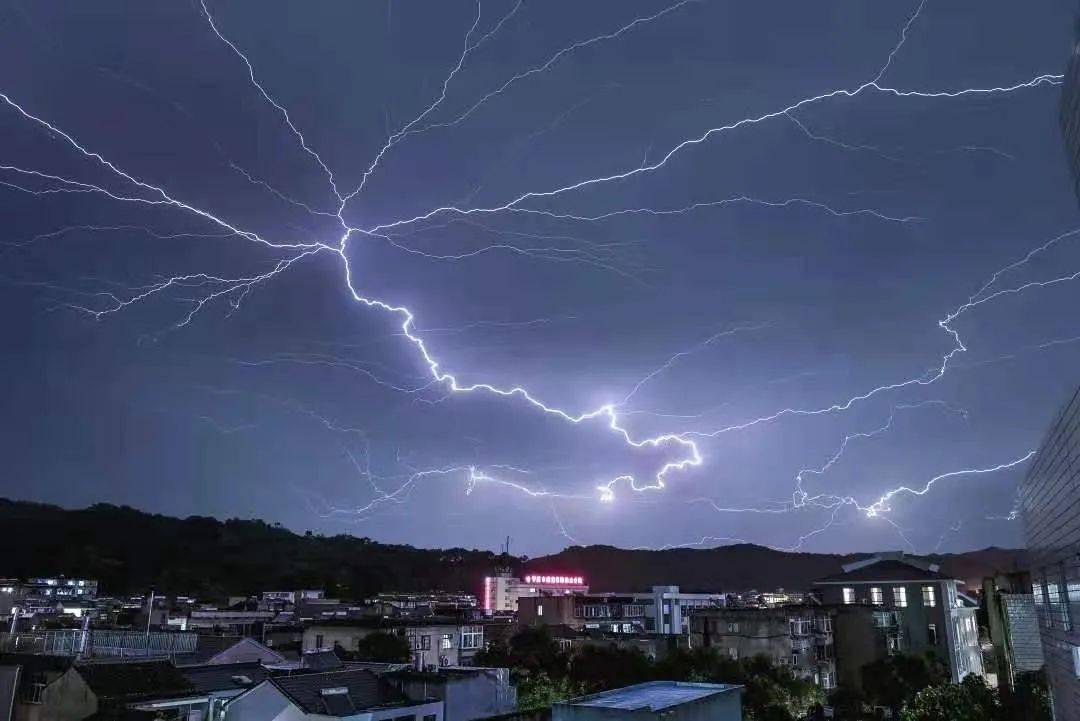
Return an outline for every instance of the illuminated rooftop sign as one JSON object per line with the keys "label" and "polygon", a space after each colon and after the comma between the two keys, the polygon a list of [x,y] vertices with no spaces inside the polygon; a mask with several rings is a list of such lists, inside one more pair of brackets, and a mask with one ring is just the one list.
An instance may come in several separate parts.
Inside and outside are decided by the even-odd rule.
{"label": "illuminated rooftop sign", "polygon": [[526,583],[543,584],[574,585],[584,585],[584,578],[579,576],[551,575],[529,575],[524,578]]}

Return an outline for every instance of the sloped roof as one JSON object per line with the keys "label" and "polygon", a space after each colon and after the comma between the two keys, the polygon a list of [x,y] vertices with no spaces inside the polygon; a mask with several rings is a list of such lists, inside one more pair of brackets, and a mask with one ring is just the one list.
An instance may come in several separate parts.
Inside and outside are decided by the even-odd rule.
{"label": "sloped roof", "polygon": [[326,671],[339,669],[343,667],[342,659],[337,654],[334,650],[315,650],[317,651],[304,652],[301,657],[300,662],[301,668],[316,671]]}
{"label": "sloped roof", "polygon": [[[218,691],[236,690],[249,688],[261,682],[270,676],[270,671],[257,662],[248,662],[232,664],[213,664],[201,666],[185,667],[180,671],[198,692],[203,693]],[[243,678],[251,679],[246,684]]]}
{"label": "sloped roof", "polygon": [[949,577],[928,569],[896,559],[878,560],[870,564],[861,566],[851,571],[830,575],[814,581],[815,584],[862,583],[883,582],[922,581],[941,581],[954,580]]}
{"label": "sloped roof", "polygon": [[99,699],[122,699],[129,700],[176,695],[191,694],[195,692],[193,685],[168,661],[143,661],[135,662],[121,661],[119,662],[99,662],[78,664],[75,669]]}
{"label": "sloped roof", "polygon": [[415,705],[402,694],[372,672],[365,670],[344,670],[320,673],[302,674],[269,678],[269,682],[306,713],[334,716],[345,716],[354,714],[364,709],[402,705]]}

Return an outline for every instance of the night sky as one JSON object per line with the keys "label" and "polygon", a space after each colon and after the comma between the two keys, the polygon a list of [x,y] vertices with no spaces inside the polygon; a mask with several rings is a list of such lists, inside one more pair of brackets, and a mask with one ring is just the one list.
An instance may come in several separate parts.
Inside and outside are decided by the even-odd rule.
{"label": "night sky", "polygon": [[1021,521],[1011,517],[1027,459],[1080,375],[1080,219],[1058,127],[1059,81],[1071,48],[1074,5],[1066,0],[881,2],[546,0],[290,2],[267,0],[58,3],[12,0],[0,7],[0,336],[3,340],[0,495],[77,507],[104,501],[177,516],[258,517],[300,531],[346,533],[417,545],[497,548],[509,534],[514,552],[536,555],[573,543],[630,547],[709,546],[739,541],[819,552],[903,548],[924,552],[1023,544]]}

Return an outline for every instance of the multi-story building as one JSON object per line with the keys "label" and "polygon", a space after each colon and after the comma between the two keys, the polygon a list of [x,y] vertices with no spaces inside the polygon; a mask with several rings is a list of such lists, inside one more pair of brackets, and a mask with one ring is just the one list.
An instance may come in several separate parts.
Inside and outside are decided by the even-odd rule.
{"label": "multi-story building", "polygon": [[354,651],[360,648],[360,641],[370,634],[381,631],[401,635],[408,639],[412,652],[413,661],[422,667],[435,666],[471,666],[472,657],[485,646],[483,625],[464,623],[457,619],[447,618],[403,619],[358,618],[316,622],[306,627],[303,633],[302,648],[304,652],[339,647],[345,651]]}
{"label": "multi-story building", "polygon": [[577,630],[587,629],[617,634],[645,633],[647,621],[652,621],[645,604],[632,594],[590,594],[585,595],[520,598],[518,602],[518,621],[524,625],[564,626]]}
{"label": "multi-story building", "polygon": [[958,594],[957,581],[939,573],[937,565],[927,564],[897,552],[878,555],[867,560],[845,565],[841,573],[818,580],[815,585],[823,603],[830,605],[869,605],[881,611],[881,621],[889,632],[886,640],[889,652],[920,653],[931,650],[936,652],[948,663],[953,681],[958,681],[968,674],[984,674],[975,613],[977,609]]}
{"label": "multi-story building", "polygon": [[571,595],[588,593],[589,588],[582,576],[567,574],[530,574],[521,579],[512,576],[508,573],[501,573],[497,575],[485,577],[483,592],[483,610],[488,613],[505,612],[516,612],[518,608],[518,600],[522,598]]}
{"label": "multi-story building", "polygon": [[[47,615],[59,613],[66,613],[65,609],[85,609],[97,598],[98,584],[97,580],[60,577],[17,579],[0,579],[0,617],[9,618],[17,612],[20,616]],[[72,615],[82,616],[81,612]]]}
{"label": "multi-story building", "polygon": [[721,593],[682,593],[678,586],[656,586],[648,593],[577,594],[573,595],[524,597],[518,600],[518,618],[525,625],[565,625],[575,629],[596,630],[607,633],[628,634],[652,633],[667,635],[682,635],[686,633],[690,614],[697,610],[721,607],[725,605],[726,595]]}
{"label": "multi-story building", "polygon": [[[1024,522],[1034,602],[1039,624],[1046,674],[1052,690],[1056,718],[1060,721],[1080,721],[1080,633],[1074,624],[1080,610],[1080,484],[1080,389],[1071,396],[1057,416],[1033,461],[1021,487],[1020,506]],[[1077,67],[1075,59],[1069,73]]]}
{"label": "multi-story building", "polygon": [[1059,120],[1067,156],[1074,182],[1074,191],[1080,200],[1080,25],[1077,26],[1077,33],[1064,76],[1059,109]]}
{"label": "multi-story building", "polygon": [[789,667],[796,676],[813,681],[826,690],[834,688],[837,680],[836,657],[834,646],[834,628],[836,609],[819,606],[806,605],[766,608],[720,608],[696,611],[689,619],[690,635],[690,646],[696,648],[714,648],[722,655],[736,660],[764,656],[777,665]]}
{"label": "multi-story building", "polygon": [[387,605],[403,615],[409,615],[429,613],[436,609],[444,609],[463,610],[476,609],[478,605],[477,597],[472,594],[435,591],[421,593],[380,593],[374,598],[373,602]]}

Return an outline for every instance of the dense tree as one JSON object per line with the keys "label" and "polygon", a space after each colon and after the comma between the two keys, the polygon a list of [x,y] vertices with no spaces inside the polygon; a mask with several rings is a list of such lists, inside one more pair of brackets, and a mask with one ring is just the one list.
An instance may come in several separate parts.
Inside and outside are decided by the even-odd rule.
{"label": "dense tree", "polygon": [[988,687],[982,677],[970,674],[959,684],[948,683],[924,689],[905,705],[900,717],[902,721],[998,721],[1002,719],[1000,706],[996,692]]}
{"label": "dense tree", "polygon": [[376,631],[360,639],[358,647],[352,654],[357,660],[385,662],[392,663],[408,663],[411,657],[411,651],[408,639],[402,635],[381,631]]}
{"label": "dense tree", "polygon": [[1013,690],[1006,687],[1001,688],[1003,715],[1008,719],[1023,719],[1027,721],[1051,721],[1052,717],[1050,694],[1044,671],[1019,673],[1016,677]]}
{"label": "dense tree", "polygon": [[476,654],[474,661],[477,665],[505,667],[512,669],[518,676],[527,676],[542,672],[553,678],[565,677],[568,673],[568,658],[545,626],[525,627],[512,636],[507,644],[495,642]]}
{"label": "dense tree", "polygon": [[580,685],[588,692],[620,687],[639,683],[649,680],[653,674],[653,664],[647,656],[636,648],[626,649],[611,645],[586,645],[571,657],[569,669],[569,676],[572,681]]}
{"label": "dense tree", "polygon": [[923,655],[913,655],[899,654],[880,659],[864,666],[861,673],[864,692],[870,704],[890,708],[894,717],[898,716],[905,703],[914,698],[922,689],[947,683],[950,677],[946,665],[935,655],[931,653]]}
{"label": "dense tree", "polygon": [[743,706],[746,721],[789,721],[802,718],[825,700],[822,692],[813,682],[798,678],[787,668],[775,666],[767,657],[761,656],[737,661],[720,655],[713,649],[676,650],[654,666],[654,677],[660,679],[686,681],[701,681],[744,685]]}
{"label": "dense tree", "polygon": [[518,682],[517,686],[518,696],[518,710],[526,711],[546,708],[557,702],[584,695],[585,691],[581,686],[568,678],[552,678],[542,671]]}

